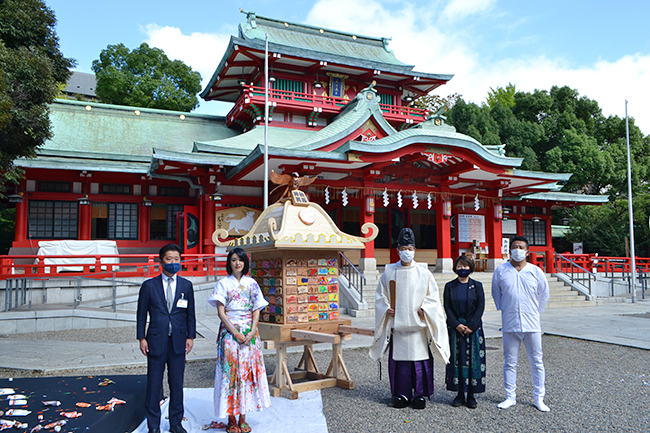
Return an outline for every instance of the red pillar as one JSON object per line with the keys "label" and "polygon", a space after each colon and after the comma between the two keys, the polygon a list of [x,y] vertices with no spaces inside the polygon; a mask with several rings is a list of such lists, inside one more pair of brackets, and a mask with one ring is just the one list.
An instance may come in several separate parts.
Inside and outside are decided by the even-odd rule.
{"label": "red pillar", "polygon": [[201,200],[204,200],[203,207],[203,254],[215,254],[215,245],[212,240],[212,235],[215,230],[215,202],[211,200],[208,195],[204,195]]}
{"label": "red pillar", "polygon": [[151,207],[147,206],[140,206],[139,219],[139,240],[144,243],[149,242],[150,238],[150,229]]}
{"label": "red pillar", "polygon": [[502,237],[501,219],[495,219],[495,203],[491,203],[488,208],[488,212],[486,218],[486,230],[488,247],[489,247],[488,259],[502,259],[501,249]]}
{"label": "red pillar", "polygon": [[[361,225],[368,223],[374,223],[375,198],[373,194],[365,197],[364,203],[361,204]],[[374,240],[365,244],[365,249],[361,250],[360,255],[361,259],[370,258],[374,258]],[[371,203],[368,203],[370,199]],[[363,237],[363,233],[360,235]]]}
{"label": "red pillar", "polygon": [[[436,216],[437,238],[437,263],[436,272],[449,271],[451,270],[453,261],[451,251],[451,230],[450,217],[443,217],[443,206],[444,200],[438,199],[436,202]],[[445,261],[449,262],[448,270],[444,265]]]}
{"label": "red pillar", "polygon": [[28,211],[27,213],[28,205],[28,200],[24,198],[21,202],[16,204],[15,237],[15,242],[25,241],[27,238],[27,227]]}
{"label": "red pillar", "polygon": [[[552,216],[544,219],[546,227],[546,242],[547,248],[545,258],[546,264],[545,262],[546,273],[555,273],[554,263],[554,259],[553,254],[554,254],[554,250],[552,242]],[[549,214],[551,209],[548,209]]]}
{"label": "red pillar", "polygon": [[79,240],[91,240],[92,210],[92,204],[84,204],[79,206]]}

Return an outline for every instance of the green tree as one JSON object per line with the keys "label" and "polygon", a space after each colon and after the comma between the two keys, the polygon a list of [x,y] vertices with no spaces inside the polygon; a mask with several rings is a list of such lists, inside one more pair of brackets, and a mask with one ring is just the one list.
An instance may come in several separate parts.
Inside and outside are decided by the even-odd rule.
{"label": "green tree", "polygon": [[[553,86],[550,91],[514,92],[514,102],[505,96],[513,94],[514,86],[509,84],[509,89],[492,89],[488,96],[489,103],[479,106],[459,99],[447,115],[448,121],[460,132],[471,136],[484,144],[506,144],[506,155],[524,158],[522,169],[559,173],[574,173],[565,186],[563,191],[610,195],[610,202],[601,206],[581,206],[573,211],[572,228],[566,239],[572,242],[584,242],[585,252],[621,256],[625,254],[625,239],[629,234],[627,203],[627,157],[625,120],[615,116],[604,117],[597,102],[579,94],[577,90],[566,87]],[[630,141],[637,255],[650,257],[650,230],[647,225],[650,206],[650,136],[645,136],[630,118]]]}
{"label": "green tree", "polygon": [[461,98],[461,94],[455,93],[446,97],[442,97],[438,95],[429,95],[423,96],[418,98],[413,101],[413,105],[418,108],[427,109],[431,113],[435,113],[444,106],[447,110],[454,106],[457,101]]}
{"label": "green tree", "polygon": [[14,166],[14,160],[21,157],[33,157],[37,148],[43,145],[52,135],[49,117],[48,104],[52,103],[58,91],[58,84],[67,82],[75,61],[64,57],[59,49],[58,38],[55,31],[56,17],[42,0],[0,0],[0,173],[0,195],[4,194],[6,182],[18,182],[22,174],[21,170]]}
{"label": "green tree", "polygon": [[504,106],[509,108],[515,105],[515,98],[516,90],[515,85],[510,83],[504,88],[498,86],[496,90],[491,87],[486,100],[488,107],[493,107],[498,101]]}
{"label": "green tree", "polygon": [[179,60],[170,60],[162,50],[143,43],[139,47],[131,51],[124,44],[110,45],[101,52],[99,60],[94,60],[92,66],[97,78],[96,93],[101,102],[114,104],[182,111],[189,112],[199,105],[197,94],[201,89],[201,75]]}

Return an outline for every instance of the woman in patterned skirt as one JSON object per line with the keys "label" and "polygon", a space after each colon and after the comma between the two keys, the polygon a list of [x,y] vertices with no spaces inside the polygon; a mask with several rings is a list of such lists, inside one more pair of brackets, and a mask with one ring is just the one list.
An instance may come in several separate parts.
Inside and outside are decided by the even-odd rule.
{"label": "woman in patterned skirt", "polygon": [[[214,394],[215,415],[219,418],[229,417],[226,432],[231,433],[250,432],[251,428],[245,420],[246,412],[259,411],[270,406],[270,398],[262,351],[262,345],[257,328],[260,312],[268,303],[264,298],[256,281],[246,275],[249,269],[249,260],[245,250],[236,247],[228,255],[226,265],[228,276],[219,281],[207,302],[216,307],[221,321],[217,342],[218,348]],[[239,415],[239,423],[235,417]]]}
{"label": "woman in patterned skirt", "polygon": [[475,394],[485,392],[486,364],[485,342],[482,327],[482,317],[485,306],[483,284],[468,277],[475,269],[474,261],[469,257],[462,255],[454,261],[454,272],[459,276],[454,280],[446,283],[444,290],[444,306],[447,317],[447,324],[449,333],[450,355],[450,361],[446,368],[446,377],[447,389],[458,392],[452,403],[455,408],[464,404],[469,408],[477,408]]}

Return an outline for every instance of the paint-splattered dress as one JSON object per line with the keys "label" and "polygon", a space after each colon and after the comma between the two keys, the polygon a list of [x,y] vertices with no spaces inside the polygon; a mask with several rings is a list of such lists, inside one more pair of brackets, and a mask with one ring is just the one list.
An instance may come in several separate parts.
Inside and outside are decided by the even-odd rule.
{"label": "paint-splattered dress", "polygon": [[[217,358],[215,378],[214,397],[215,413],[218,418],[224,418],[230,415],[240,415],[270,407],[270,398],[262,351],[262,343],[257,332],[248,345],[240,345],[232,334],[221,323],[217,341]],[[230,275],[218,282],[207,302],[216,307],[218,301],[224,305],[226,314],[233,325],[245,335],[251,330],[253,311],[262,309],[268,304],[255,280],[244,275],[238,282],[234,276]]]}

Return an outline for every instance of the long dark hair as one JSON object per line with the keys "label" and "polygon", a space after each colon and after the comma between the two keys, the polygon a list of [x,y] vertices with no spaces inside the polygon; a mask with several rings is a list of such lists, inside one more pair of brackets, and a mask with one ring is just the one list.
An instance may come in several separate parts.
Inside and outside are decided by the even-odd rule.
{"label": "long dark hair", "polygon": [[234,253],[238,256],[240,260],[244,262],[244,267],[241,275],[245,275],[248,273],[250,264],[249,262],[249,258],[247,254],[244,249],[237,247],[230,251],[227,258],[226,268],[228,275],[232,275],[233,271],[230,262]]}

